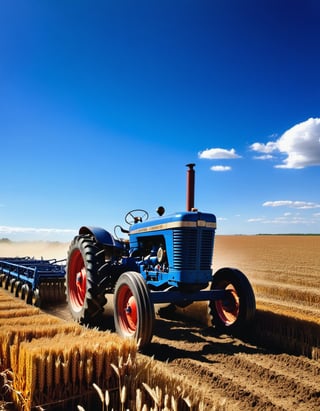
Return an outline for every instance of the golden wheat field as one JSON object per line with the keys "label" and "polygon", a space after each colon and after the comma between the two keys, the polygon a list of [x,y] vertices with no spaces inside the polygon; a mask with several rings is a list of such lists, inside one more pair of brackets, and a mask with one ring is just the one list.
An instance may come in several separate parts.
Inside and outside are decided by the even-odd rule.
{"label": "golden wheat field", "polygon": [[[5,396],[5,387],[13,385],[21,405],[28,401],[26,406],[43,405],[44,409],[74,409],[99,410],[115,409],[146,410],[273,410],[320,410],[320,236],[216,236],[213,270],[227,266],[235,267],[246,273],[254,288],[257,305],[256,321],[251,330],[240,336],[217,335],[209,324],[206,303],[197,303],[175,312],[158,315],[151,344],[143,354],[137,352],[134,345],[125,344],[109,331],[84,329],[70,322],[66,306],[50,307],[45,314],[37,308],[24,306],[21,301],[17,307],[10,299],[12,295],[6,291],[0,292],[0,402]],[[27,245],[11,243],[0,249],[0,256],[28,255],[63,258],[68,248],[67,244],[49,244]],[[50,408],[50,398],[72,397],[76,398],[71,407]],[[80,392],[88,395],[93,391],[95,395],[85,404],[77,401]],[[33,364],[34,374],[26,364]],[[87,341],[84,347],[80,341]]]}

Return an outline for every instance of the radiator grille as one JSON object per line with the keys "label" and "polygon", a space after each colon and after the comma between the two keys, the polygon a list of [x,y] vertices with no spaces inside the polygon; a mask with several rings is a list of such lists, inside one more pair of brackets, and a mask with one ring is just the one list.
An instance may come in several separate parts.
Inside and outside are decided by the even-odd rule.
{"label": "radiator grille", "polygon": [[211,230],[205,229],[201,231],[201,243],[200,264],[200,270],[207,270],[211,268],[214,240],[214,234],[213,230]]}
{"label": "radiator grille", "polygon": [[174,268],[178,270],[209,270],[211,266],[213,248],[214,232],[212,229],[205,229],[182,228],[173,230],[173,239],[174,261]]}

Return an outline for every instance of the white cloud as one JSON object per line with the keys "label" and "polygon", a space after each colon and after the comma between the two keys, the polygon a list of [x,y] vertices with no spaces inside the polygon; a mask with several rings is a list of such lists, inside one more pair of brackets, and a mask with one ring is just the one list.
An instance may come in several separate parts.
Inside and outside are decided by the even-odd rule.
{"label": "white cloud", "polygon": [[277,200],[279,201],[267,201],[263,203],[264,208],[265,207],[287,207],[299,209],[309,209],[320,208],[320,204],[318,203],[302,201],[281,200]]}
{"label": "white cloud", "polygon": [[319,224],[320,220],[319,221],[319,216],[315,215],[311,216],[301,216],[299,214],[295,215],[283,215],[272,218],[263,217],[259,218],[251,218],[246,221],[250,223],[255,223],[281,225],[281,226],[286,225],[305,225],[312,226],[316,224]]}
{"label": "white cloud", "polygon": [[275,142],[268,142],[267,144],[259,143],[255,143],[251,145],[251,150],[267,154],[273,153],[272,152],[277,149],[277,143]]}
{"label": "white cloud", "polygon": [[320,118],[310,118],[307,120],[297,124],[287,130],[277,141],[271,141],[265,144],[256,142],[250,146],[251,150],[265,154],[269,154],[278,152],[286,156],[282,163],[275,166],[277,168],[299,169],[311,166],[320,166]]}
{"label": "white cloud", "polygon": [[237,152],[233,148],[230,150],[219,148],[210,148],[212,149],[207,149],[198,153],[199,158],[202,159],[233,159],[240,158],[242,157],[235,153]]}
{"label": "white cloud", "polygon": [[269,154],[265,154],[265,155],[258,156],[254,156],[254,159],[260,160],[264,160],[273,159],[274,157],[274,156]]}
{"label": "white cloud", "polygon": [[226,166],[219,165],[215,166],[212,166],[210,169],[213,171],[222,172],[226,171],[230,171],[232,168],[230,166]]}
{"label": "white cloud", "polygon": [[264,222],[265,218],[251,218],[246,221],[250,222]]}

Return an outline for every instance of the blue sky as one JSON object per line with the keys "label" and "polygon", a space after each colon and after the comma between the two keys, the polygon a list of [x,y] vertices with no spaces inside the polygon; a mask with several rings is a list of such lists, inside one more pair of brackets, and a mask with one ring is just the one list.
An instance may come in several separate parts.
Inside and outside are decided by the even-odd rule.
{"label": "blue sky", "polygon": [[320,29],[320,3],[316,0],[245,0],[79,1],[10,0],[0,2],[0,139],[1,145],[0,236],[16,240],[37,240],[69,241],[81,225],[97,225],[112,231],[115,224],[122,224],[125,213],[133,208],[145,208],[154,217],[157,206],[163,205],[168,213],[185,209],[186,163],[196,163],[196,206],[201,210],[215,213],[218,220],[218,234],[295,233],[320,233],[320,196],[318,187],[320,160],[320,61],[319,47]]}

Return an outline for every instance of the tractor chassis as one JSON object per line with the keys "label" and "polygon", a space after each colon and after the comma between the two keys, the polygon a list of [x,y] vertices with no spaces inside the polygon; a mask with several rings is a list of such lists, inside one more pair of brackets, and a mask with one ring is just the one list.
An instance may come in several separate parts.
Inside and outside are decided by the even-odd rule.
{"label": "tractor chassis", "polygon": [[194,302],[199,301],[211,301],[224,300],[229,296],[230,292],[229,290],[222,289],[220,290],[207,290],[194,292],[190,293],[178,291],[154,291],[150,292],[150,299],[153,304],[172,303],[178,305],[182,305],[186,306]]}

